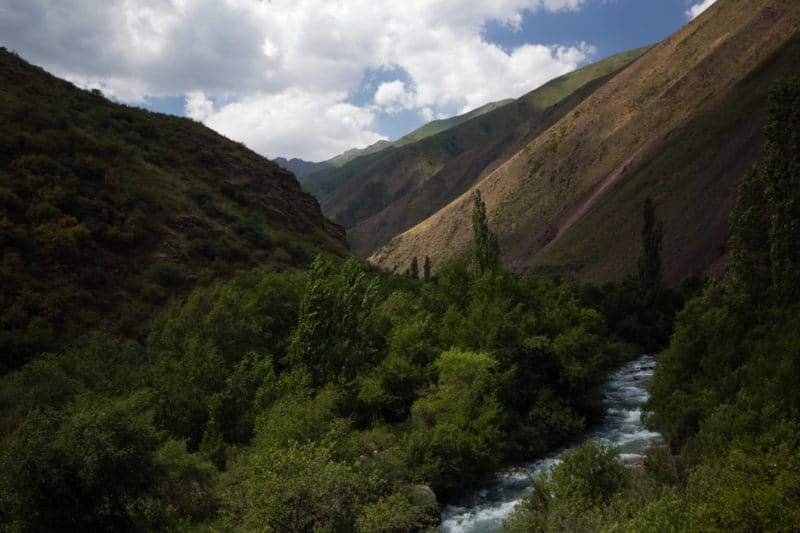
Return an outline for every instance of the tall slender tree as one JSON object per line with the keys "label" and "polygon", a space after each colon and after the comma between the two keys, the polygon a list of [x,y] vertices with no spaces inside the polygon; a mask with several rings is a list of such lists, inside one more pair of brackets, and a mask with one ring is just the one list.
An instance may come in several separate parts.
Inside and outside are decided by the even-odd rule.
{"label": "tall slender tree", "polygon": [[766,143],[762,168],[766,194],[771,213],[769,231],[771,272],[774,291],[778,301],[793,302],[800,298],[800,79],[776,81],[770,88],[767,120],[765,128]]}
{"label": "tall slender tree", "polygon": [[424,259],[423,272],[423,278],[425,281],[429,281],[431,277],[431,262],[430,257],[426,255]]}
{"label": "tall slender tree", "polygon": [[772,283],[771,274],[769,232],[770,216],[762,170],[754,165],[746,173],[739,186],[736,206],[731,217],[732,236],[731,241],[732,252],[730,268],[730,283],[744,299],[745,306],[755,309],[759,307],[759,303],[765,298]]}
{"label": "tall slender tree", "polygon": [[480,190],[476,189],[473,195],[474,204],[472,214],[472,226],[473,230],[472,251],[472,261],[471,265],[473,273],[480,275],[487,271],[495,269],[499,267],[499,245],[496,235],[489,229],[486,212],[486,207],[481,196]]}
{"label": "tall slender tree", "polygon": [[419,277],[419,267],[418,260],[417,256],[413,256],[410,267],[409,272],[409,276],[414,279],[418,279]]}
{"label": "tall slender tree", "polygon": [[761,303],[797,301],[800,297],[800,80],[777,81],[770,87],[767,118],[764,131],[766,139],[763,158],[760,165],[749,170],[740,184],[737,204],[731,219],[733,255],[731,265],[732,280],[748,307],[758,308]]}

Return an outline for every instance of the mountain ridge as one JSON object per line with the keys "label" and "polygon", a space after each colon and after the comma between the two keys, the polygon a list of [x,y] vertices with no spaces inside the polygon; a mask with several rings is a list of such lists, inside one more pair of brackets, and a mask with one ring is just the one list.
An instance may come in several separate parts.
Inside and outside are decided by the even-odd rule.
{"label": "mountain ridge", "polygon": [[[607,258],[615,264],[613,271],[591,267],[591,260],[575,250],[559,248],[572,227],[596,209],[602,195],[591,196],[605,183],[607,189],[616,190],[630,178],[633,167],[656,156],[658,143],[731,91],[736,84],[753,72],[797,32],[800,16],[799,4],[781,0],[762,2],[757,6],[737,0],[720,0],[712,8],[657,46],[586,99],[573,112],[536,138],[475,185],[482,190],[492,224],[497,229],[505,264],[518,271],[537,266],[576,278],[600,281],[618,278],[635,267],[638,215],[637,205],[626,205],[625,259]],[[401,235],[369,258],[373,263],[391,270],[403,270],[413,257],[428,255],[440,266],[467,251],[471,189],[432,216]],[[710,258],[701,268],[676,247],[670,245],[666,271],[672,284],[691,272],[677,265],[694,263],[693,271],[700,273],[716,262]],[[680,216],[688,217],[702,231],[712,231],[698,212],[681,213],[677,204],[668,214],[664,225],[681,229]],[[739,176],[734,176],[723,186],[726,198],[719,207],[711,199],[716,219],[725,219]],[[584,231],[584,240],[597,240],[610,248],[616,245],[613,238]],[[714,247],[724,247],[727,237],[717,236]],[[693,244],[684,232],[674,238]],[[595,263],[606,258],[593,256]],[[719,233],[719,223],[713,231]]]}
{"label": "mountain ridge", "polygon": [[[453,117],[431,121],[393,141],[380,140],[364,148],[353,148],[321,163],[310,163],[319,167],[315,171],[298,176],[304,189],[312,193],[321,201],[327,196],[333,193],[349,176],[396,149],[422,140],[457,126],[467,121],[510,103],[514,99],[507,99],[494,102],[490,102],[470,111]],[[309,163],[299,159],[302,163],[293,165],[298,168],[308,167]]]}
{"label": "mountain ridge", "polygon": [[605,80],[607,76],[634,61],[647,47],[612,56],[552,80],[512,102],[470,119],[452,128],[390,152],[385,152],[363,168],[356,169],[334,192],[322,199],[321,203],[324,213],[347,228],[349,244],[359,256],[366,257],[398,233],[414,225],[433,213],[463,192],[476,181],[493,170],[499,162],[513,154],[520,146],[559,119]]}

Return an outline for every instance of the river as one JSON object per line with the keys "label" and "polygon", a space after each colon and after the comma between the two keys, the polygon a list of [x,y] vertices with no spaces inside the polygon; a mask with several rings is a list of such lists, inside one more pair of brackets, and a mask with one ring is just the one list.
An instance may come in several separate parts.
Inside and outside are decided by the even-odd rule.
{"label": "river", "polygon": [[[641,461],[643,451],[652,444],[661,440],[660,434],[647,430],[641,423],[641,407],[648,397],[646,386],[652,377],[655,364],[655,355],[645,355],[622,366],[611,374],[604,387],[604,395],[607,413],[601,424],[588,434],[586,438],[599,440],[616,445],[620,452],[620,459],[627,464]],[[530,476],[558,464],[560,455],[566,450],[560,450],[552,455],[538,461],[510,469],[496,475],[494,479],[479,486],[460,499],[445,506],[442,513],[441,532],[494,532],[499,530],[504,519],[509,516],[521,499],[530,489]]]}

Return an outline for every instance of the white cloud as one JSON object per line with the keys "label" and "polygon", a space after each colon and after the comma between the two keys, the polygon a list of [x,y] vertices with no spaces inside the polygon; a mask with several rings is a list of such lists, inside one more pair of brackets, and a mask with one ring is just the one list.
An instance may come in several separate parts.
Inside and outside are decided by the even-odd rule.
{"label": "white cloud", "polygon": [[[477,107],[489,101],[520,95],[588,60],[594,52],[590,45],[562,46],[531,44],[507,51],[482,39],[482,27],[492,19],[518,29],[524,12],[578,10],[586,0],[495,0],[491,2],[422,0],[166,0],[5,0],[0,28],[4,43],[30,60],[83,86],[98,87],[109,95],[130,102],[142,102],[147,97],[185,95],[187,114],[268,155],[326,158],[354,145],[376,141],[375,113],[390,113],[411,109],[423,116],[445,116]],[[379,81],[372,101],[361,108],[345,103],[356,92],[366,72],[396,70],[407,73],[407,81]],[[215,107],[211,102],[229,102]]]}
{"label": "white cloud", "polygon": [[[341,102],[345,96],[340,93],[312,93],[291,89],[275,94],[258,94],[244,98],[240,101],[223,106],[204,121],[211,127],[231,138],[242,142],[259,152],[271,158],[288,154],[308,160],[320,161],[354,147],[364,147],[385,138],[370,129],[374,122],[374,114],[369,110]],[[311,143],[307,142],[310,137],[315,140]],[[187,112],[191,101],[187,100]]]}
{"label": "white cloud", "polygon": [[185,111],[187,116],[198,121],[204,121],[213,115],[214,111],[213,102],[207,98],[202,91],[192,91],[186,95]]}
{"label": "white cloud", "polygon": [[414,107],[414,97],[413,93],[407,90],[405,83],[399,80],[394,80],[393,82],[382,82],[375,92],[374,99],[375,104],[383,111],[392,114]]}
{"label": "white cloud", "polygon": [[716,0],[703,0],[703,1],[690,7],[686,12],[687,18],[694,19],[716,2]]}
{"label": "white cloud", "polygon": [[450,113],[462,113],[480,106],[490,101],[521,95],[546,81],[575,68],[595,53],[594,48],[582,42],[579,46],[565,47],[538,45],[524,45],[510,53],[473,35],[463,35],[442,31],[437,42],[425,50],[415,51],[413,43],[398,43],[393,59],[414,81],[413,91],[400,81],[381,84],[375,94],[375,102],[392,110],[415,108],[429,108]]}

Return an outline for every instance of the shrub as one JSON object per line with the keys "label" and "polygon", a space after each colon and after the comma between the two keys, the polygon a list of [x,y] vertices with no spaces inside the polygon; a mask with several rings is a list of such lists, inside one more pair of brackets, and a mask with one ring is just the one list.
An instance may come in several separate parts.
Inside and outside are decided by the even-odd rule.
{"label": "shrub", "polygon": [[147,277],[151,280],[163,287],[168,288],[179,288],[186,282],[186,276],[182,269],[176,264],[169,262],[156,262],[147,270]]}

